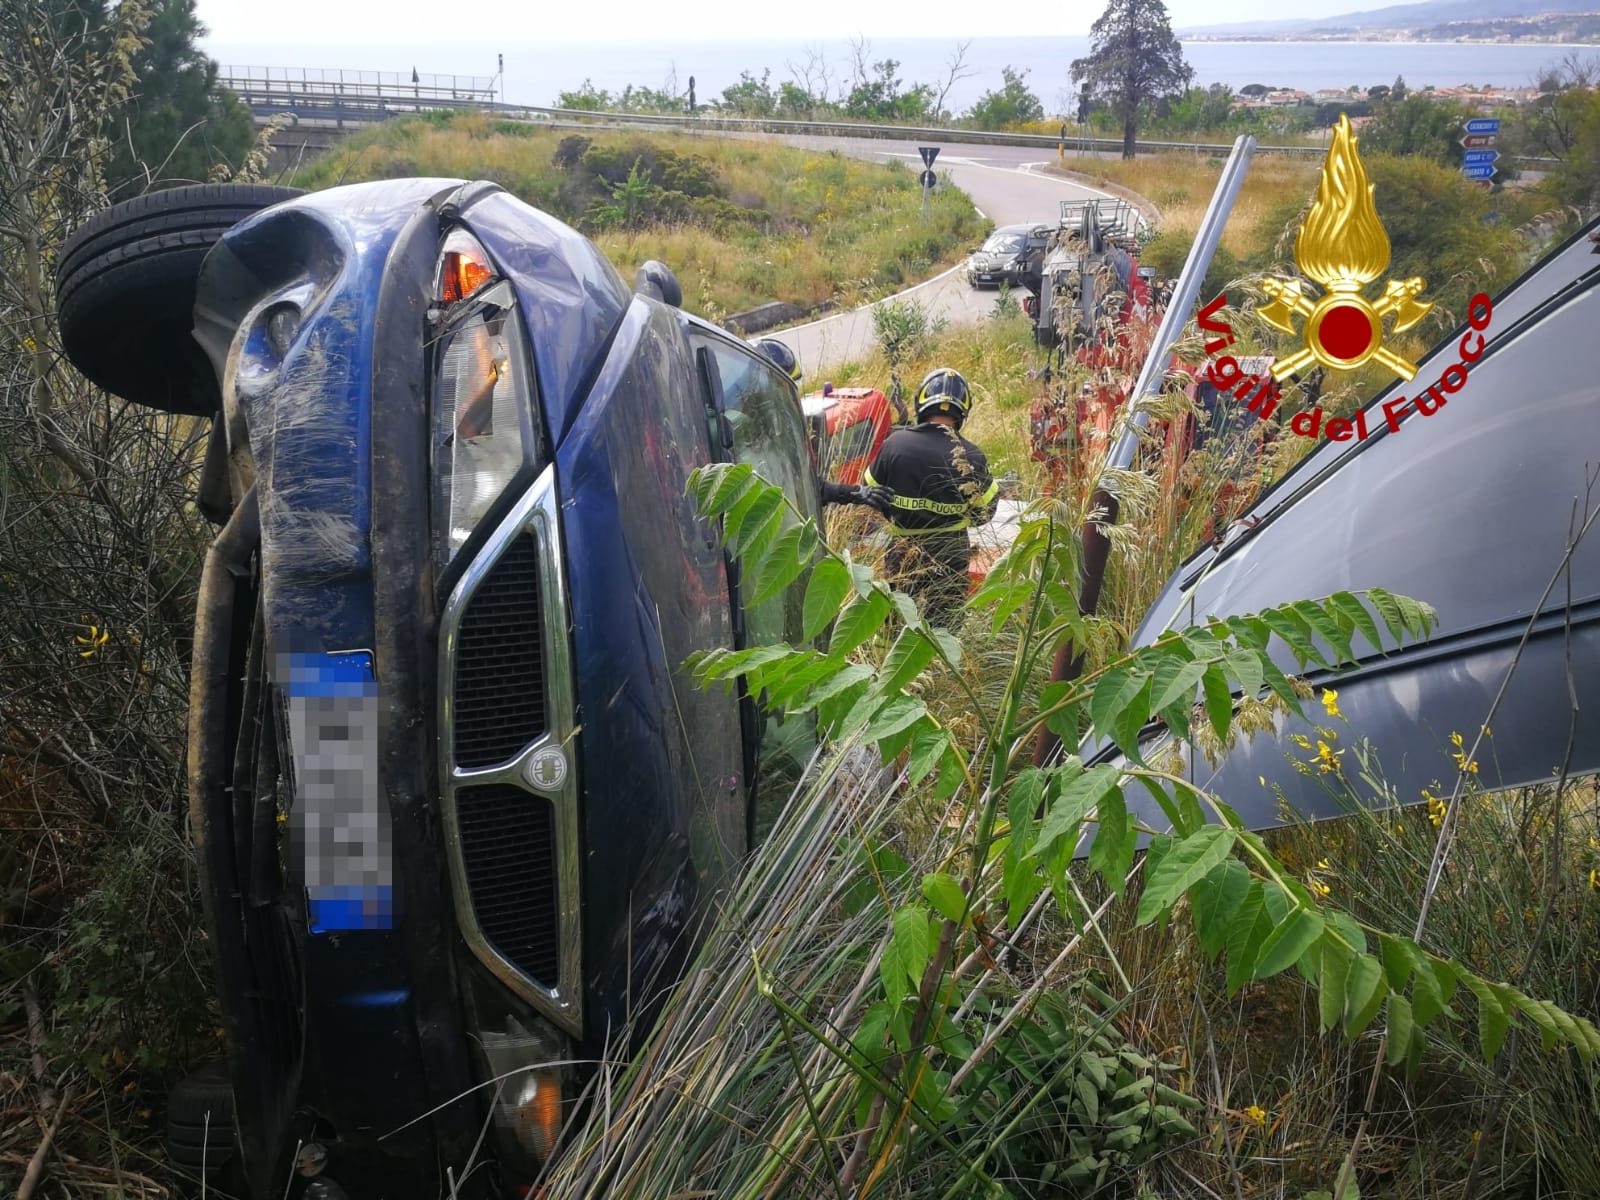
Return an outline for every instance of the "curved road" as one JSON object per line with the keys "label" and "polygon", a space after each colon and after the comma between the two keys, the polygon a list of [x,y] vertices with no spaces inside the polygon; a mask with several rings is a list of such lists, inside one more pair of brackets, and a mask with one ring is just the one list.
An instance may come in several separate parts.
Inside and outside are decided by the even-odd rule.
{"label": "curved road", "polygon": [[[954,143],[942,147],[934,168],[971,197],[978,210],[999,226],[1018,223],[1055,223],[1059,213],[1058,201],[1106,195],[1092,188],[1035,172],[1044,163],[1036,149],[982,146]],[[768,333],[794,348],[807,379],[817,379],[822,371],[869,353],[876,343],[871,307],[866,307]],[[974,321],[992,311],[996,296],[995,290],[978,291],[967,284],[959,267],[887,299],[913,298],[932,314],[953,323]],[[921,170],[917,143],[784,135],[782,141],[808,149],[837,150],[859,157],[879,161],[895,158]]]}

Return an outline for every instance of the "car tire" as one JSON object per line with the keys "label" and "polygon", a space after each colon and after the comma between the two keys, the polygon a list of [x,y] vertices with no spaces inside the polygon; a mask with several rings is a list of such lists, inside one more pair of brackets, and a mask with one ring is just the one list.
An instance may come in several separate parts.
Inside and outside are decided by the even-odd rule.
{"label": "car tire", "polygon": [[184,1078],[173,1090],[167,1103],[166,1148],[170,1162],[185,1175],[198,1181],[203,1177],[213,1184],[238,1167],[238,1157],[235,1134],[235,1111],[231,1079],[226,1061],[205,1065]]}
{"label": "car tire", "polygon": [[230,227],[265,208],[304,194],[301,189],[257,184],[208,184],[163,190],[128,200],[96,215],[73,233],[61,250],[56,275],[57,308],[63,348],[69,361],[93,383],[126,400],[167,412],[209,416],[219,406],[219,396],[211,366],[191,334],[198,275],[206,254]]}

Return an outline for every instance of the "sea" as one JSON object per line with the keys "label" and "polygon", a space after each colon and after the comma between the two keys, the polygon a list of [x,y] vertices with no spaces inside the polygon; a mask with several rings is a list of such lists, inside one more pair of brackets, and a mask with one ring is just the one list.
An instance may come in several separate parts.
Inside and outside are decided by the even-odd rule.
{"label": "sea", "polygon": [[[258,73],[311,69],[393,74],[409,81],[412,73],[497,78],[498,93],[509,103],[544,106],[587,82],[615,94],[630,84],[684,92],[693,76],[698,103],[710,101],[747,71],[758,78],[770,69],[772,86],[799,77],[807,63],[820,62],[828,72],[830,96],[849,80],[852,48],[847,38],[788,41],[568,42],[414,46],[271,45],[209,42],[205,49],[225,70],[251,67]],[[1308,90],[1391,84],[1398,75],[1410,86],[1527,86],[1569,52],[1600,61],[1600,45],[1413,43],[1377,42],[1203,42],[1186,42],[1185,55],[1201,85],[1224,83],[1237,90],[1251,83]],[[1050,113],[1073,111],[1069,64],[1090,50],[1086,37],[982,37],[970,39],[961,77],[950,88],[945,107],[958,113],[1001,85],[1003,67],[1025,71],[1028,84]],[[957,39],[897,38],[872,39],[867,47],[868,61],[895,60],[902,84],[943,81]]]}

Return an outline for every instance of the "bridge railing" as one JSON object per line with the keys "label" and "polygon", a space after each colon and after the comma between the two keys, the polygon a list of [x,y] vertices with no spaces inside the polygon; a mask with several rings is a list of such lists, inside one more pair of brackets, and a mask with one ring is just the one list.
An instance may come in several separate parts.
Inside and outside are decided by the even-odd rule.
{"label": "bridge railing", "polygon": [[218,83],[242,96],[248,93],[296,94],[311,97],[325,96],[391,98],[397,101],[443,100],[488,105],[495,101],[496,79],[488,77],[335,69],[231,66],[220,69]]}

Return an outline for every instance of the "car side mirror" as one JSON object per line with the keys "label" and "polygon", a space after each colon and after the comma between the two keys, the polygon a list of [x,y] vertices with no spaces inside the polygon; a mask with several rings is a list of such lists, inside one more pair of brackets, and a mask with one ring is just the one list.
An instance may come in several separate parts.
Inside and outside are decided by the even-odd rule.
{"label": "car side mirror", "polygon": [[682,304],[682,292],[681,285],[671,270],[664,264],[654,259],[644,263],[639,269],[636,276],[635,291],[639,294],[649,296],[678,309]]}

